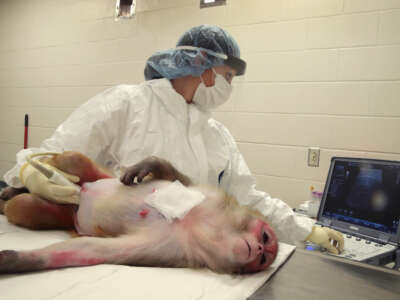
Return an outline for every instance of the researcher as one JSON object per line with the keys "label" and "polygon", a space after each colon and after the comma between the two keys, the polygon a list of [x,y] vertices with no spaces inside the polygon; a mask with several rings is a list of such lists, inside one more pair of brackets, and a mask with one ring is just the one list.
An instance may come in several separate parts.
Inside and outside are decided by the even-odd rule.
{"label": "researcher", "polygon": [[[94,97],[79,107],[56,130],[52,136],[44,141],[39,148],[24,149],[17,153],[17,165],[5,174],[6,183],[15,188],[23,187],[18,174],[28,155],[48,151],[63,151],[70,150],[82,152],[111,171],[117,176],[121,176],[128,167],[151,155],[163,158],[170,162],[180,171],[190,177],[194,184],[208,184],[217,186],[233,196],[243,205],[247,205],[256,209],[266,217],[275,230],[280,240],[292,244],[296,244],[307,239],[323,246],[332,252],[337,252],[343,244],[340,234],[332,230],[314,226],[314,220],[293,214],[293,210],[283,201],[256,189],[255,181],[233,137],[224,125],[212,118],[211,110],[225,103],[231,95],[233,78],[244,74],[246,70],[246,62],[240,58],[239,46],[230,34],[221,28],[210,25],[200,25],[185,32],[178,41],[175,48],[155,53],[147,60],[144,72],[146,81],[137,85],[120,85],[113,87]],[[44,193],[51,193],[51,189],[43,189]],[[34,179],[29,181],[31,185],[36,184]],[[51,199],[52,195],[41,195]],[[42,181],[39,186],[46,186]]]}

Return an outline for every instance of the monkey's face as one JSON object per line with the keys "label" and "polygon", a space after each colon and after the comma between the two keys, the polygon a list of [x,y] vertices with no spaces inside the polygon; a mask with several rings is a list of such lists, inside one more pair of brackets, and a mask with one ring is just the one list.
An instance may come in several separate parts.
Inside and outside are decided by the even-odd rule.
{"label": "monkey's face", "polygon": [[241,269],[245,273],[252,273],[262,271],[269,267],[272,264],[276,257],[278,249],[278,242],[275,233],[269,225],[260,219],[254,219],[248,224],[247,230],[235,244],[233,251],[236,258],[245,266]]}

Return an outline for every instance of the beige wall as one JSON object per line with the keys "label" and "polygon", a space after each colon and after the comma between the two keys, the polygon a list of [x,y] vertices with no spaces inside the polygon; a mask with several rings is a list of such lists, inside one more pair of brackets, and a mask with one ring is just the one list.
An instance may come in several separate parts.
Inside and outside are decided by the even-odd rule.
{"label": "beige wall", "polygon": [[[118,83],[137,83],[143,80],[144,59],[157,50],[173,47],[180,34],[192,26],[204,23],[221,25],[231,33],[241,45],[243,58],[248,61],[248,72],[244,77],[235,79],[235,93],[230,101],[215,112],[215,117],[225,123],[235,137],[251,169],[257,177],[259,187],[295,206],[307,199],[309,185],[323,188],[331,156],[349,156],[400,159],[400,0],[227,0],[227,6],[199,10],[199,0],[138,0],[136,18],[126,21],[115,22],[113,17],[115,0],[1,0],[0,8],[0,175],[13,166],[15,154],[23,146],[23,122],[25,113],[30,114],[30,146],[37,146],[79,105],[98,92]],[[307,150],[309,146],[321,147],[321,164],[319,168],[311,168],[306,165]]]}

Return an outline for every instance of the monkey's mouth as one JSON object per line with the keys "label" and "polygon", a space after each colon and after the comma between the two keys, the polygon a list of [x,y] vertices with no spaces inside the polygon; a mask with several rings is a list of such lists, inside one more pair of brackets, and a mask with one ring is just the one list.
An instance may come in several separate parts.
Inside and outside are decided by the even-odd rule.
{"label": "monkey's mouth", "polygon": [[245,241],[246,243],[249,251],[248,258],[250,257],[251,253],[251,249],[250,245],[246,239]]}

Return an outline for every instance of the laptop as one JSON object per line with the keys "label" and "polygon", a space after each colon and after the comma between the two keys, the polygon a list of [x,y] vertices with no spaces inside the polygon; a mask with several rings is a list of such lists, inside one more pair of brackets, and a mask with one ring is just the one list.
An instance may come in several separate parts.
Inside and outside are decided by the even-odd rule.
{"label": "laptop", "polygon": [[333,157],[332,160],[317,217],[317,224],[334,229],[343,233],[345,240],[344,251],[338,255],[345,258],[377,265],[384,265],[395,260],[400,258],[399,242],[400,238],[400,162],[370,159]]}

